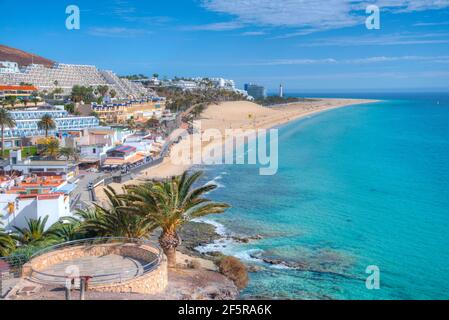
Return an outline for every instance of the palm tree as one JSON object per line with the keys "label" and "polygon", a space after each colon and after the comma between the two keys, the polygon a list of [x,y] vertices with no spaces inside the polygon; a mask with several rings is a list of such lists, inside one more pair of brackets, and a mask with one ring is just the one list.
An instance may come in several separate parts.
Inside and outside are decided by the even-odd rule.
{"label": "palm tree", "polygon": [[210,214],[214,214],[223,213],[229,206],[228,204],[214,202],[202,196],[215,189],[217,186],[212,184],[208,184],[195,188],[193,186],[201,176],[203,172],[197,172],[191,175],[186,172],[182,175],[161,181],[154,181],[148,182],[142,185],[127,187],[127,194],[122,196],[129,202],[129,209],[142,217],[154,227],[160,227],[162,232],[159,238],[159,242],[168,260],[169,267],[176,267],[176,249],[181,241],[177,231],[182,225],[191,220],[197,218]]}
{"label": "palm tree", "polygon": [[147,120],[145,125],[148,129],[153,130],[157,128],[158,128],[159,124],[159,120],[153,115],[150,119]]}
{"label": "palm tree", "polygon": [[70,147],[64,147],[59,149],[59,155],[60,157],[64,157],[67,160],[73,159],[73,160],[77,161],[79,157],[79,155],[75,149]]}
{"label": "palm tree", "polygon": [[48,137],[48,131],[51,130],[56,129],[56,124],[51,115],[47,114],[45,114],[38,123],[37,125],[38,125],[39,130],[45,130],[45,137]]}
{"label": "palm tree", "polygon": [[33,102],[36,108],[37,106],[37,105],[39,101],[40,100],[36,97],[33,97],[31,100],[32,104]]}
{"label": "palm tree", "polygon": [[17,101],[17,98],[14,96],[8,96],[6,99],[9,105],[10,104],[13,109]]}
{"label": "palm tree", "polygon": [[79,212],[79,214],[87,216],[87,219],[84,220],[82,224],[82,230],[88,233],[93,233],[97,236],[117,237],[136,238],[147,238],[152,230],[154,229],[154,225],[147,218],[133,212],[133,209],[129,207],[128,199],[118,196],[115,190],[110,187],[104,189],[109,202],[106,207],[95,205],[94,213],[90,212]]}
{"label": "palm tree", "polygon": [[100,95],[100,96],[104,98],[109,90],[109,87],[106,85],[101,85],[97,87],[97,90]]}
{"label": "palm tree", "polygon": [[136,128],[136,124],[135,120],[131,118],[132,119],[128,119],[127,118],[126,123],[129,128],[129,129],[134,130]]}
{"label": "palm tree", "polygon": [[0,117],[1,137],[1,153],[2,159],[4,156],[4,131],[5,127],[13,128],[16,124],[15,120],[13,119],[11,115],[6,109],[2,108],[0,108]]}
{"label": "palm tree", "polygon": [[43,149],[42,151],[45,156],[52,159],[56,159],[60,154],[59,142],[58,140],[54,138],[50,138],[43,147]]}
{"label": "palm tree", "polygon": [[34,219],[27,219],[26,221],[27,227],[23,228],[14,227],[16,232],[11,237],[22,245],[44,245],[53,243],[56,239],[52,233],[44,230],[49,216],[46,216],[42,219],[41,217],[36,220]]}
{"label": "palm tree", "polygon": [[56,223],[51,226],[48,232],[53,235],[58,239],[64,241],[71,241],[80,239],[93,238],[98,236],[97,230],[90,227],[93,225],[93,221],[97,221],[100,217],[96,209],[89,208],[85,210],[79,210],[72,216],[63,217]]}
{"label": "palm tree", "polygon": [[52,225],[48,231],[48,234],[52,236],[59,241],[67,242],[82,239],[84,238],[82,233],[80,229],[81,227],[81,223],[74,223],[62,221],[56,223]]}
{"label": "palm tree", "polygon": [[110,93],[111,98],[115,98],[117,96],[117,92],[113,89],[111,89],[109,93]]}
{"label": "palm tree", "polygon": [[[15,242],[11,237],[9,234],[8,235],[2,227],[1,229],[1,220],[0,222],[0,257],[7,256],[15,247]],[[0,220],[3,217],[1,216],[0,216]]]}

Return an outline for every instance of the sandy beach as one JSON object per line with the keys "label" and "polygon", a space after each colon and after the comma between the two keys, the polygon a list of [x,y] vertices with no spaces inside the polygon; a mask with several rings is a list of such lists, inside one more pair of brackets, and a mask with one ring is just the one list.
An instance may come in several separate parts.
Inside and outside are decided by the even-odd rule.
{"label": "sandy beach", "polygon": [[[273,107],[264,107],[254,103],[246,101],[232,102],[227,102],[216,105],[211,105],[205,110],[201,116],[201,124],[202,130],[213,129],[219,129],[223,134],[226,129],[269,129],[312,114],[352,105],[376,102],[376,100],[356,99],[316,99],[316,101],[308,101]],[[141,179],[162,178],[180,174],[189,169],[189,165],[174,165],[168,156],[163,163],[142,172],[137,179]],[[207,142],[202,147],[211,147]],[[178,147],[182,149],[182,145]]]}
{"label": "sandy beach", "polygon": [[[268,129],[314,114],[334,109],[353,105],[377,102],[377,100],[359,99],[341,99],[331,98],[321,99],[318,98],[279,106],[265,107],[248,101],[226,102],[216,105],[211,105],[201,114],[201,130],[216,129],[223,133],[227,129]],[[119,191],[123,185],[138,184],[150,179],[159,179],[181,174],[190,168],[190,165],[181,165],[173,163],[170,157],[166,157],[160,165],[152,167],[143,171],[133,179],[123,184],[111,183],[110,186]],[[190,144],[188,140],[183,140],[174,147],[175,152],[181,152],[186,148],[191,148]],[[202,146],[203,152],[211,148],[216,148],[217,144],[221,144],[225,141],[204,142]],[[96,188],[96,194],[100,203],[106,199],[102,188]]]}

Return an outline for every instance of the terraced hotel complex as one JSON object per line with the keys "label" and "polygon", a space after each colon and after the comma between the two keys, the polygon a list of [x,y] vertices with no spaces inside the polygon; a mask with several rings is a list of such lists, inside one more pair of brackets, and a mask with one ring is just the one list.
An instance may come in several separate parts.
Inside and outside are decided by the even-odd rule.
{"label": "terraced hotel complex", "polygon": [[69,95],[74,85],[95,87],[103,85],[108,86],[110,90],[115,90],[118,98],[137,98],[146,95],[147,91],[141,83],[131,81],[127,79],[119,78],[113,71],[103,71],[94,66],[90,65],[60,64],[58,63],[50,67],[38,64],[31,64],[20,69],[15,70],[15,72],[0,72],[0,83],[7,85],[19,85],[22,83],[30,83],[39,88],[40,91],[46,90],[50,91],[56,88],[61,88],[64,95]]}

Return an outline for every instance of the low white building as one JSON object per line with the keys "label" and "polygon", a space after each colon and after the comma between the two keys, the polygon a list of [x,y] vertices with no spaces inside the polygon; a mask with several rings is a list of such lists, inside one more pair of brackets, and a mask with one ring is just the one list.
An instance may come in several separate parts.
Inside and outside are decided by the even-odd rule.
{"label": "low white building", "polygon": [[3,170],[8,171],[18,171],[25,175],[43,173],[60,174],[64,175],[65,179],[70,179],[74,177],[77,173],[77,165],[71,162],[63,160],[34,160],[30,158],[23,160],[21,156],[21,151],[11,151],[9,158],[9,164],[3,167]]}
{"label": "low white building", "polygon": [[129,137],[124,140],[124,144],[134,147],[136,150],[136,152],[140,152],[146,155],[150,155],[151,149],[152,151],[152,143],[153,145],[154,141],[147,139],[145,139],[145,136],[139,135],[136,135]]}
{"label": "low white building", "polygon": [[114,147],[111,145],[104,145],[98,144],[96,145],[84,145],[80,146],[80,161],[81,163],[90,164],[88,163],[93,164],[101,165],[104,160],[105,160],[107,156],[106,152]]}
{"label": "low white building", "polygon": [[71,215],[70,206],[70,197],[61,192],[62,193],[38,194],[31,194],[27,195],[19,194],[0,194],[0,221],[2,221],[4,228],[7,230],[13,231],[14,227],[23,228],[27,227],[27,220],[34,219],[36,220],[40,218],[43,219],[48,215],[48,220],[46,225],[46,229],[63,217]]}

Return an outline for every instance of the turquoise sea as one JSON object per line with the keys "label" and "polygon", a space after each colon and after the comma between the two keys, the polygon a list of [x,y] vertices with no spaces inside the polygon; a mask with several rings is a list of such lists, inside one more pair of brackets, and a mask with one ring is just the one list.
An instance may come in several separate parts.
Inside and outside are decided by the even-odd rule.
{"label": "turquoise sea", "polygon": [[[241,297],[312,299],[449,299],[449,94],[349,94],[344,96],[384,99],[378,103],[346,107],[326,112],[293,122],[279,128],[279,172],[273,176],[260,176],[256,165],[229,165],[205,167],[204,181],[212,181],[220,187],[208,196],[216,200],[226,201],[233,206],[226,214],[206,218],[210,222],[215,223],[222,235],[262,235],[263,239],[245,243],[239,243],[225,238],[200,249],[205,250],[218,250],[237,256],[248,263],[261,267],[259,271],[250,273],[250,284]],[[380,290],[368,290],[365,285],[366,269],[370,264],[380,268]],[[262,260],[275,259],[275,265]]]}

